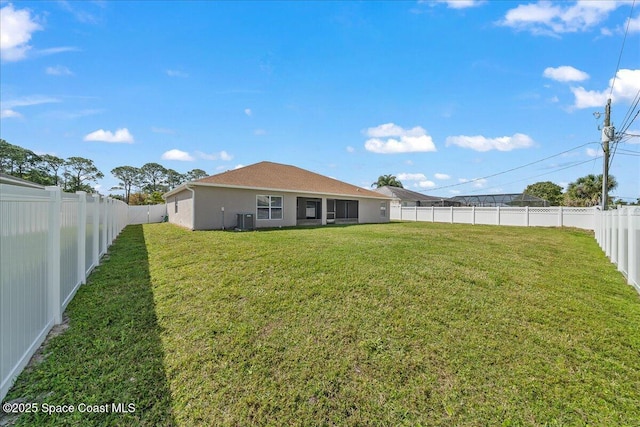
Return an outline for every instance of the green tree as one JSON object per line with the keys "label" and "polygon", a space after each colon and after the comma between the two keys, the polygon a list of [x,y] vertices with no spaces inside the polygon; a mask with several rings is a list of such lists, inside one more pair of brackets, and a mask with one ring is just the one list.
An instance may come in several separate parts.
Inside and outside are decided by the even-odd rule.
{"label": "green tree", "polygon": [[563,198],[562,187],[559,185],[549,181],[539,182],[527,186],[523,193],[544,199],[548,201],[551,206],[558,206],[562,204]]}
{"label": "green tree", "polygon": [[186,180],[189,181],[194,181],[208,176],[208,175],[205,170],[199,169],[193,169],[185,174],[186,176]]}
{"label": "green tree", "polygon": [[397,177],[391,174],[386,174],[388,175],[383,175],[379,176],[378,180],[372,184],[372,188],[374,186],[377,188],[387,186],[403,188],[403,186],[401,182],[397,179]]}
{"label": "green tree", "polygon": [[104,174],[97,169],[92,160],[80,157],[70,157],[66,160],[65,167],[65,190],[73,192],[80,191],[94,192],[94,189],[88,184],[104,178]]}
{"label": "green tree", "polygon": [[186,175],[181,174],[178,172],[172,169],[167,169],[166,172],[166,182],[168,186],[168,189],[172,189],[176,187],[182,183],[183,182],[187,180]]}
{"label": "green tree", "polygon": [[141,174],[141,184],[143,185],[143,189],[148,193],[152,193],[155,191],[163,191],[167,178],[167,169],[157,163],[147,163],[140,168]]}
{"label": "green tree", "polygon": [[59,170],[65,166],[65,160],[54,155],[45,154],[41,156],[41,160],[45,170],[50,177],[52,182],[50,183],[53,185],[59,185]]}
{"label": "green tree", "polygon": [[[564,198],[565,205],[570,206],[596,206],[600,204],[601,200],[603,181],[603,174],[598,175],[591,174],[578,178],[575,182],[571,182],[568,186]],[[617,187],[617,182],[614,176],[609,175],[607,192],[609,193]]]}
{"label": "green tree", "polygon": [[115,177],[120,181],[117,187],[112,188],[124,190],[125,194],[124,196],[124,200],[128,205],[130,197],[132,188],[140,185],[141,181],[141,170],[138,168],[130,166],[120,166],[111,170],[111,174]]}
{"label": "green tree", "polygon": [[0,138],[0,171],[16,177],[27,179],[30,171],[35,168],[42,159],[32,151],[16,145],[11,144]]}

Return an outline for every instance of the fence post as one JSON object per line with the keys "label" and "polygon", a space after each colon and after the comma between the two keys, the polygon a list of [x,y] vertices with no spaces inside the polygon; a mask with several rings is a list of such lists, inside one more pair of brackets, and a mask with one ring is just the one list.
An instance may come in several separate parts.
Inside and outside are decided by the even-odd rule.
{"label": "fence post", "polygon": [[50,193],[50,199],[48,249],[47,271],[48,281],[49,317],[54,319],[54,324],[58,324],[62,323],[61,303],[61,283],[60,276],[61,270],[60,266],[61,258],[61,229],[61,207],[62,201],[60,188],[56,186],[48,186],[44,188]]}
{"label": "fence post", "polygon": [[496,224],[499,225],[500,225],[500,206],[496,206],[497,209],[496,210],[497,220]]}
{"label": "fence post", "polygon": [[115,201],[115,199],[110,199],[111,209],[112,213],[111,218],[111,234],[110,245],[111,245],[117,236],[117,232],[116,228],[117,224],[117,207]]}
{"label": "fence post", "polygon": [[603,211],[604,213],[605,225],[605,252],[606,256],[610,259],[611,255],[611,220],[610,211]]}
{"label": "fence post", "polygon": [[454,209],[452,205],[450,208],[450,221],[453,225],[454,221]]}
{"label": "fence post", "polygon": [[77,271],[78,279],[77,277],[78,283],[82,284],[86,283],[86,235],[87,213],[86,192],[82,191],[77,191],[78,198],[78,231],[77,235],[78,243],[78,252],[77,256],[78,262]]}
{"label": "fence post", "polygon": [[475,206],[472,206],[472,225],[475,225]]}
{"label": "fence post", "polygon": [[99,265],[100,253],[99,240],[100,242],[100,198],[99,194],[93,194],[92,197],[94,198],[93,207],[93,230],[92,237],[93,235],[92,248],[92,264],[94,268]]}
{"label": "fence post", "polygon": [[100,253],[105,254],[108,246],[107,240],[108,236],[107,231],[108,225],[108,221],[107,198],[101,197],[102,201],[101,206],[101,210],[103,214],[101,222],[102,230],[101,228],[102,240],[102,244],[100,249]]}
{"label": "fence post", "polygon": [[559,206],[558,217],[558,227],[563,227],[563,207],[561,206]]}
{"label": "fence post", "polygon": [[619,271],[623,271],[626,266],[626,246],[624,240],[624,232],[626,221],[626,217],[623,213],[623,209],[619,206],[617,210],[618,223],[617,250],[617,263]]}
{"label": "fence post", "polygon": [[525,206],[525,226],[527,226],[528,227],[530,223],[529,214],[529,206]]}
{"label": "fence post", "polygon": [[636,208],[630,208],[627,210],[628,222],[628,271],[627,280],[629,284],[634,285],[640,293],[640,281],[638,278],[638,267],[640,255],[638,252],[639,243],[637,239],[640,232],[640,222],[633,214]]}
{"label": "fence post", "polygon": [[434,223],[435,223],[435,207],[433,206],[431,206],[431,222]]}
{"label": "fence post", "polygon": [[418,219],[418,208],[416,204],[414,207],[414,216],[416,223]]}
{"label": "fence post", "polygon": [[618,254],[618,230],[619,226],[618,222],[619,216],[617,210],[615,211],[611,211],[611,255],[610,260],[615,264],[617,264]]}

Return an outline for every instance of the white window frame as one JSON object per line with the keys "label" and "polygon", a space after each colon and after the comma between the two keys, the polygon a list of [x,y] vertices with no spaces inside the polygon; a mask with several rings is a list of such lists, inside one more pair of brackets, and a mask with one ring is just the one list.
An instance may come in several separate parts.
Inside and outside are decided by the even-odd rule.
{"label": "white window frame", "polygon": [[[274,220],[279,221],[284,219],[284,195],[275,195],[257,194],[256,197],[256,219],[261,220]],[[261,210],[266,210],[268,213],[268,218],[263,218],[260,214]],[[267,198],[267,205],[259,205],[260,198]],[[274,217],[273,212],[279,210],[280,214],[279,218]],[[280,206],[274,205],[274,199],[280,199]]]}
{"label": "white window frame", "polygon": [[380,211],[381,217],[386,218],[387,216],[387,203],[385,202],[381,202],[380,207]]}

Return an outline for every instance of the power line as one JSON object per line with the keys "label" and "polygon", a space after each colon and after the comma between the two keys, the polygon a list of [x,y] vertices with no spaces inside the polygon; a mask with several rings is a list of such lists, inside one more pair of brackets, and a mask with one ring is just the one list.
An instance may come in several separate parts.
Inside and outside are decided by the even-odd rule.
{"label": "power line", "polygon": [[614,74],[613,81],[612,83],[610,92],[609,97],[611,97],[616,80],[617,75],[619,70],[621,60],[630,24],[632,19],[632,15],[636,0],[634,0],[632,4],[630,14],[628,19],[626,28],[623,40],[618,59],[615,73]]}
{"label": "power line", "polygon": [[500,172],[489,175],[479,178],[475,178],[467,181],[449,185],[431,188],[430,191],[432,191],[454,187],[472,183],[508,173],[513,171],[527,167],[547,160],[552,158],[557,157],[580,148],[593,144],[598,144],[598,142],[588,142],[556,154],[519,166]]}
{"label": "power line", "polygon": [[[592,159],[590,159],[572,164],[561,168],[555,169],[555,170],[532,176],[525,178],[513,181],[507,183],[503,183],[492,186],[492,187],[496,187],[505,186],[524,181],[526,181],[543,176],[555,173],[559,171],[572,168],[590,162],[600,159],[603,156],[597,156]],[[482,191],[487,191],[484,189],[478,189],[470,191],[472,193]]]}

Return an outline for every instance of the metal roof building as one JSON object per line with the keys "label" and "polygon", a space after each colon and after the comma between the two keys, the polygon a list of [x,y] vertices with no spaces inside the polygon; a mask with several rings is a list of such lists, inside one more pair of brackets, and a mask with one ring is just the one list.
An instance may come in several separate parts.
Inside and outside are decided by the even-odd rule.
{"label": "metal roof building", "polygon": [[464,206],[495,207],[495,206],[506,207],[522,207],[526,206],[533,207],[546,207],[550,205],[546,200],[524,193],[514,193],[510,194],[499,194],[477,195],[464,195],[452,197],[452,200],[458,201]]}

